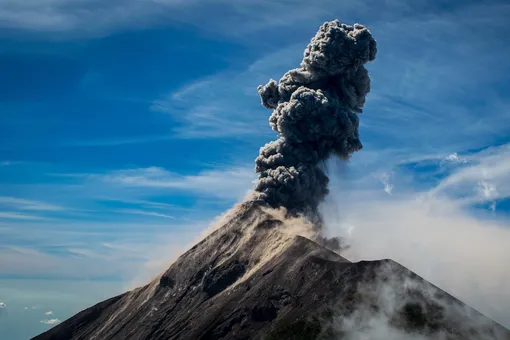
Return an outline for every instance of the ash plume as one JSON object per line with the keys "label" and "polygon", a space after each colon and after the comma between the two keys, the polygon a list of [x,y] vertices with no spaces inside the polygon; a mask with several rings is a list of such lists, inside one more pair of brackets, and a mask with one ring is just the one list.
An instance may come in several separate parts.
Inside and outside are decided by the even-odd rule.
{"label": "ash plume", "polygon": [[258,198],[275,208],[284,207],[291,213],[303,213],[320,221],[317,211],[318,206],[328,193],[328,178],[323,167],[323,162],[333,155],[346,160],[355,152],[362,148],[358,130],[359,126],[358,114],[362,113],[365,98],[370,90],[370,78],[364,64],[375,59],[376,53],[376,42],[367,28],[359,24],[351,25],[340,24],[337,19],[323,24],[304,52],[304,57],[300,68],[291,70],[284,74],[278,83],[272,79],[266,85],[257,87],[263,106],[273,111],[269,121],[271,128],[278,132],[279,138],[262,147],[256,161],[255,171],[259,174],[255,190]]}

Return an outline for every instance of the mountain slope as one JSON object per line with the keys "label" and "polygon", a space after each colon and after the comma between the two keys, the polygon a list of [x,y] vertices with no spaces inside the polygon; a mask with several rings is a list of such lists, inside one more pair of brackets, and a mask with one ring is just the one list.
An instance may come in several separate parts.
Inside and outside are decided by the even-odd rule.
{"label": "mountain slope", "polygon": [[284,218],[283,213],[268,209],[256,202],[247,202],[236,208],[226,219],[223,225],[183,255],[158,279],[146,286],[102,302],[82,312],[34,339],[38,340],[61,339],[250,339],[358,339],[361,335],[380,334],[383,330],[387,335],[384,339],[396,339],[400,336],[404,339],[510,339],[508,331],[438,288],[391,260],[352,263],[333,252],[306,238],[311,227],[301,220]]}

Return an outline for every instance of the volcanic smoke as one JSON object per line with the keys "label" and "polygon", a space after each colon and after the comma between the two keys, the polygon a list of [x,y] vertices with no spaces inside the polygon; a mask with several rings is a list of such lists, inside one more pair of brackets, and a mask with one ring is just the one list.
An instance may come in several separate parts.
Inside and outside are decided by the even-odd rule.
{"label": "volcanic smoke", "polygon": [[279,138],[262,147],[256,161],[255,169],[258,174],[258,181],[255,188],[256,196],[274,208],[284,207],[291,213],[305,214],[317,222],[321,220],[317,211],[319,205],[327,195],[329,179],[324,170],[324,162],[333,155],[345,160],[363,147],[359,138],[359,119],[357,115],[361,113],[366,97],[370,90],[370,78],[364,64],[375,59],[377,49],[376,42],[367,28],[359,24],[351,25],[340,24],[337,19],[323,24],[304,52],[304,57],[300,68],[291,70],[284,74],[278,83],[272,79],[266,85],[257,87],[263,106],[273,110],[269,120],[271,128],[279,133]]}

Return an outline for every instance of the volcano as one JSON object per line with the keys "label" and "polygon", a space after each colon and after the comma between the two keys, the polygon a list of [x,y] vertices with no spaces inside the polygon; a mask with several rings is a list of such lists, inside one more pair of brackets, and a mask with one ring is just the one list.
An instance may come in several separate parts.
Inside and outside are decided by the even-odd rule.
{"label": "volcano", "polygon": [[251,201],[238,205],[225,216],[217,229],[181,256],[159,277],[150,284],[102,302],[81,312],[39,336],[33,340],[88,339],[143,339],[150,340],[262,339],[267,340],[300,339],[510,339],[510,332],[501,326],[392,260],[366,261],[353,263],[310,239],[313,229],[309,222],[299,218],[289,218],[284,211],[272,209],[263,203]]}
{"label": "volcano", "polygon": [[50,330],[34,338],[38,340],[108,340],[112,339],[161,340],[222,340],[379,339],[510,340],[509,331],[394,261],[388,260],[351,262],[341,256],[342,242],[326,238],[319,207],[329,193],[327,172],[323,165],[331,156],[346,160],[362,148],[358,114],[362,113],[366,95],[370,92],[370,78],[364,65],[374,60],[377,52],[376,42],[368,28],[358,24],[348,26],[335,20],[323,24],[306,49],[300,67],[286,72],[278,82],[273,80],[258,89],[262,105],[273,111],[268,122],[279,138],[262,147],[255,163],[258,180],[251,195],[225,215],[214,231],[180,257],[159,277],[147,285],[105,301],[85,310]]}

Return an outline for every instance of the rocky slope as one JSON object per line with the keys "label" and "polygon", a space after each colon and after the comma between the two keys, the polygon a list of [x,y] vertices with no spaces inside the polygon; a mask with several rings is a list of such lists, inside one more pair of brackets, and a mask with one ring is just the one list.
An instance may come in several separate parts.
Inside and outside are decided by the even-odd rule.
{"label": "rocky slope", "polygon": [[311,227],[299,219],[287,219],[279,212],[265,208],[258,203],[249,202],[235,208],[224,220],[223,225],[180,257],[167,271],[149,285],[102,302],[78,314],[50,330],[34,338],[38,340],[63,339],[105,340],[110,339],[279,339],[510,339],[508,331],[502,327],[400,265],[390,260],[352,263],[307,238]]}

